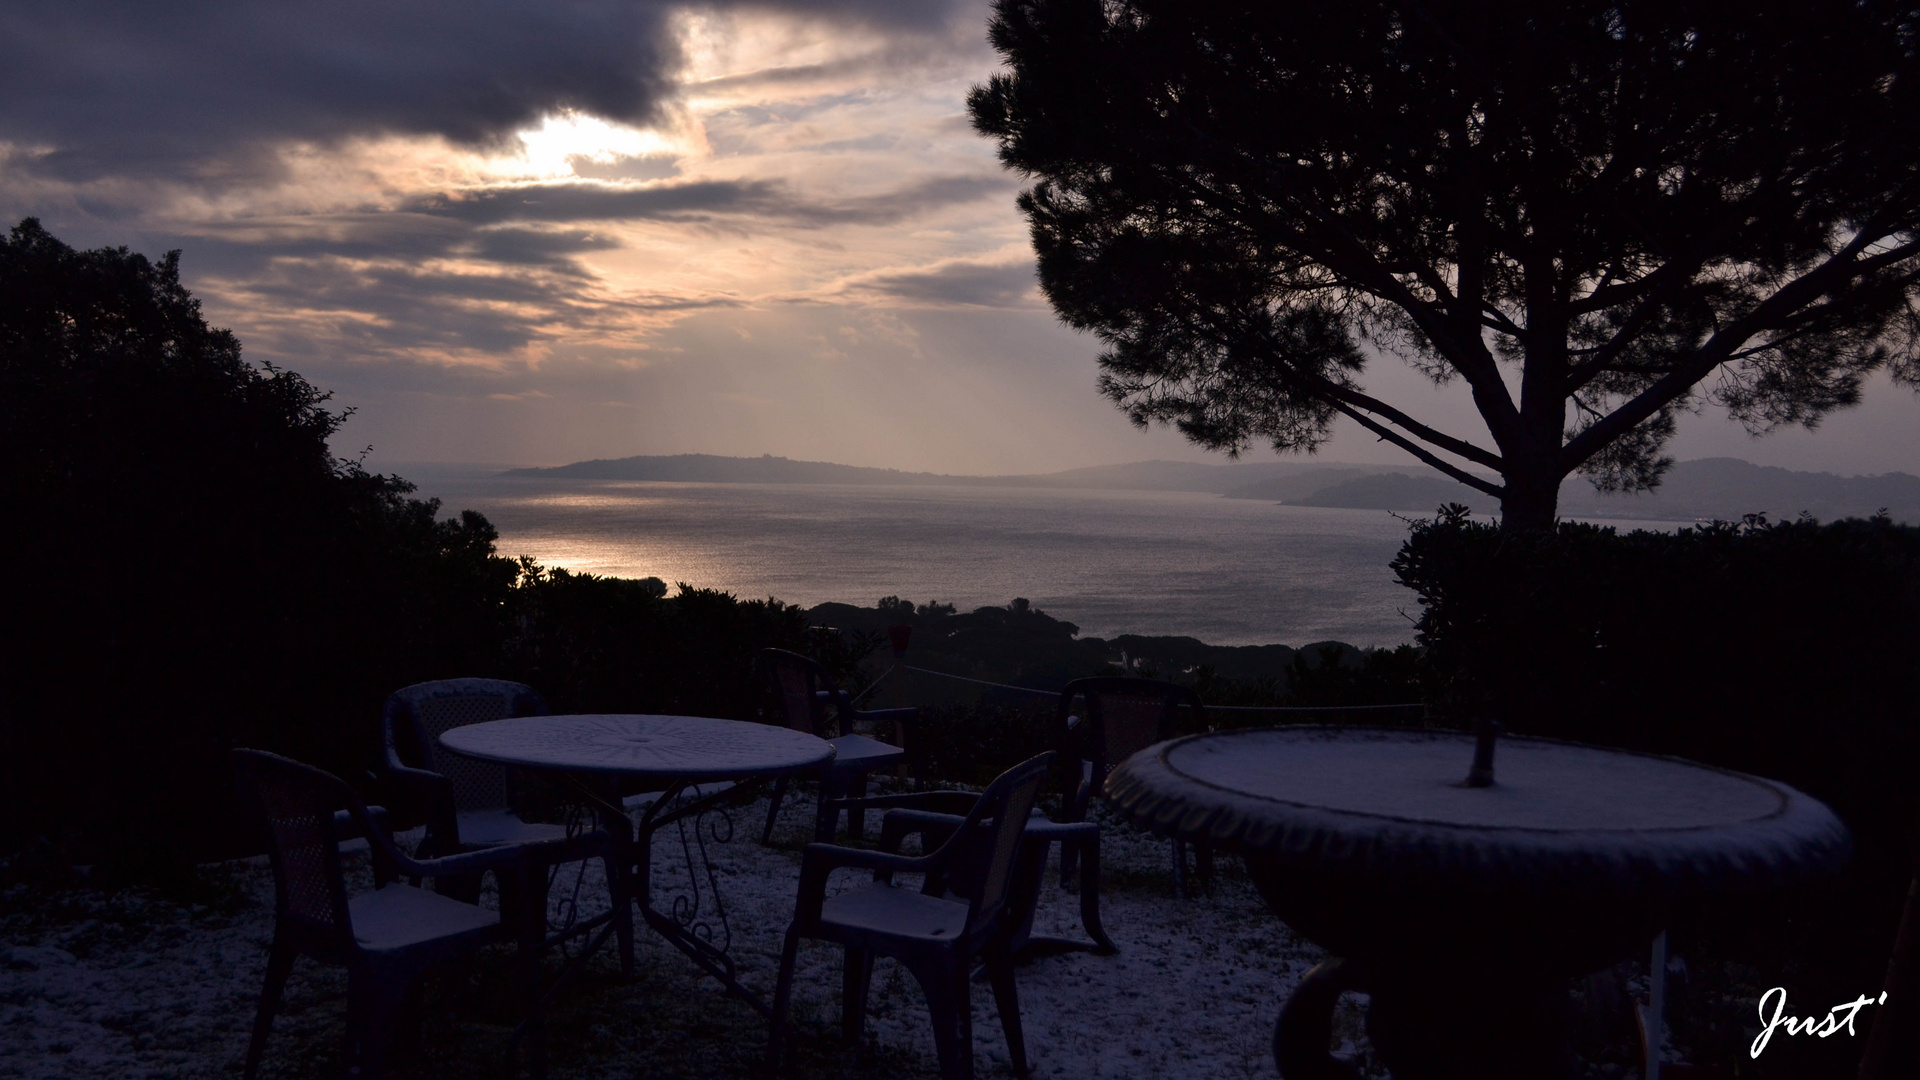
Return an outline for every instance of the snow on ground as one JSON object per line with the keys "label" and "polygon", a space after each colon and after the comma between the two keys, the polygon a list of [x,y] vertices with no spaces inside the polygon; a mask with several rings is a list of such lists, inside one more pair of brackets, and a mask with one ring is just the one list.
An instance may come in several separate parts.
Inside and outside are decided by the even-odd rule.
{"label": "snow on ground", "polygon": [[[0,900],[0,1078],[239,1076],[273,926],[272,876],[262,861],[208,866],[198,904],[144,893],[14,886]],[[1119,955],[1062,954],[1020,968],[1018,986],[1030,1060],[1037,1078],[1272,1077],[1271,1027],[1280,1001],[1321,955],[1268,913],[1234,858],[1222,858],[1211,890],[1185,901],[1174,899],[1167,843],[1108,820],[1103,845],[1102,912]],[[642,931],[636,979],[622,983],[611,949],[602,949],[561,990],[548,1019],[549,1072],[552,1077],[745,1077],[761,1075],[768,1040],[765,1022],[656,935]],[[939,1074],[924,1000],[912,978],[889,959],[876,963],[866,1039],[846,1048],[839,1036],[840,953],[830,945],[803,944],[796,978],[793,1039],[782,1074],[788,1077],[933,1077]],[[710,843],[743,983],[771,999],[784,929],[792,915],[807,806],[786,812],[771,849],[756,842],[764,800],[730,811],[738,830],[728,843]],[[509,1036],[517,1018],[510,989],[512,951],[497,946],[472,965],[429,981],[417,1046],[399,1050],[392,1076],[509,1076]],[[304,959],[297,965],[267,1048],[264,1077],[338,1075],[344,1024],[345,974]],[[1010,1076],[1009,1058],[989,989],[974,984],[975,1061],[982,1077]],[[1035,933],[1082,938],[1077,897],[1058,891],[1055,870],[1036,918]],[[655,903],[664,908],[687,874],[679,843],[670,830],[656,842]],[[578,882],[582,908],[605,907],[599,867],[591,864]],[[1346,1007],[1337,1024],[1347,1038],[1359,1040],[1358,1009]],[[556,907],[576,890],[570,868],[553,889]],[[835,876],[834,887],[859,884],[865,875],[849,871]]]}

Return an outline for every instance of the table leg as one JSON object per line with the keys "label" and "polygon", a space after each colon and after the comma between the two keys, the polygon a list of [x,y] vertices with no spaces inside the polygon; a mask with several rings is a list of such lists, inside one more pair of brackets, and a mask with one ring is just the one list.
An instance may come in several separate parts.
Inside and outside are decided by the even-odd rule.
{"label": "table leg", "polygon": [[[741,787],[680,801],[689,784],[676,783],[661,794],[642,816],[632,854],[632,895],[646,923],[694,961],[701,969],[762,1014],[771,1017],[770,1005],[738,981],[736,967],[730,955],[731,930],[725,905],[718,888],[718,877],[706,852],[707,830],[716,842],[730,841],[733,829],[731,819],[722,814],[717,825],[709,825],[707,814],[726,803],[742,798]],[[654,905],[652,874],[653,839],[668,825],[677,826],[689,877],[688,892],[673,898],[671,911],[662,910]]]}
{"label": "table leg", "polygon": [[1567,980],[1525,971],[1411,970],[1402,968],[1369,974],[1368,1033],[1377,1054],[1397,1080],[1425,1080],[1469,1076],[1494,1080],[1561,1080],[1577,1075],[1569,1035],[1570,1003]]}
{"label": "table leg", "polygon": [[1309,971],[1284,1004],[1275,1025],[1273,1051],[1277,1068],[1283,1080],[1359,1080],[1359,1072],[1349,1064],[1333,1057],[1329,1052],[1333,1012],[1342,993],[1363,989],[1356,966],[1340,958],[1331,958]]}

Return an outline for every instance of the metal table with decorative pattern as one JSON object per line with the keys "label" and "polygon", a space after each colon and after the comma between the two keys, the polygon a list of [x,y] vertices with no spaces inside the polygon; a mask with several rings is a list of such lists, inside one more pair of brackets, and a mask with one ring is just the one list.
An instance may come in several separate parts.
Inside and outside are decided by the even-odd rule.
{"label": "metal table with decorative pattern", "polygon": [[[681,798],[692,785],[723,781],[759,781],[821,769],[835,754],[827,741],[785,727],[713,718],[644,714],[582,714],[514,718],[454,728],[439,737],[443,746],[456,754],[537,771],[559,778],[580,800],[595,808],[604,828],[628,850],[617,862],[632,884],[628,890],[647,924],[690,956],[701,968],[767,1016],[768,1004],[740,983],[727,948],[730,933],[711,863],[706,861],[701,819],[730,794],[723,791]],[[687,848],[693,899],[676,898],[673,911],[662,911],[653,905],[652,848],[655,833],[672,824],[684,834],[687,821],[693,821],[693,846]],[[634,824],[613,787],[623,778],[654,782],[664,788]],[[703,920],[699,881],[704,874],[722,938],[717,944],[713,926]],[[694,867],[696,847],[702,867]]]}
{"label": "metal table with decorative pattern", "polygon": [[1476,740],[1460,734],[1305,726],[1199,735],[1157,744],[1121,763],[1106,784],[1108,801],[1136,822],[1168,835],[1240,852],[1268,904],[1290,927],[1338,957],[1309,974],[1281,1011],[1274,1048],[1283,1077],[1332,1077],[1350,1070],[1327,1056],[1328,1022],[1340,992],[1362,989],[1370,994],[1368,1024],[1374,1047],[1398,1080],[1454,1076],[1543,1078],[1565,1076],[1571,1063],[1564,1028],[1567,979],[1631,956],[1679,914],[1712,911],[1837,868],[1849,849],[1847,830],[1825,805],[1783,784],[1680,760],[1531,738],[1502,738],[1498,780],[1474,787],[1461,780]]}

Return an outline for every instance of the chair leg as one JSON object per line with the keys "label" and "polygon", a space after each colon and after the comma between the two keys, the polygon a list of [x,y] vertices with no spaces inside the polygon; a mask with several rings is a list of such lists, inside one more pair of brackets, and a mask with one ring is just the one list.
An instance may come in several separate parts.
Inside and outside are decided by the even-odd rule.
{"label": "chair leg", "polygon": [[818,800],[814,841],[829,843],[834,842],[839,816],[840,785],[834,781],[831,775],[823,775],[818,786]]}
{"label": "chair leg", "polygon": [[270,953],[256,1018],[244,1069],[244,1080],[254,1080],[262,1060],[266,1041],[297,953],[291,945],[286,943],[276,934]]}
{"label": "chair leg", "polygon": [[796,929],[790,929],[786,935],[770,1018],[770,1038],[767,1059],[767,1080],[777,1080],[785,1042],[790,1010],[792,983],[800,936]]}
{"label": "chair leg", "polygon": [[771,844],[771,835],[775,825],[781,805],[788,791],[790,779],[782,776],[775,783],[771,797],[769,810],[761,841],[763,846]]}
{"label": "chair leg", "polygon": [[376,970],[357,968],[350,971],[348,992],[349,1000],[348,1017],[349,1075],[365,1080],[378,1080],[384,1068],[388,1047],[391,1043],[408,987],[408,980],[395,980]]}
{"label": "chair leg", "polygon": [[1083,847],[1079,887],[1083,925],[1098,947],[1097,952],[1104,955],[1116,953],[1118,948],[1104,930],[1099,913],[1099,839],[1095,837],[1081,845],[1069,844],[1063,845],[1063,854],[1068,849]]}
{"label": "chair leg", "polygon": [[1072,892],[1077,886],[1076,871],[1078,864],[1079,849],[1077,845],[1071,844],[1063,844],[1061,852],[1061,875],[1060,888]]}
{"label": "chair leg", "polygon": [[[850,806],[846,810],[849,843],[864,843],[864,807]],[[842,797],[860,799],[868,795],[868,776],[862,775],[852,779],[848,786],[848,790]]]}
{"label": "chair leg", "polygon": [[1029,1080],[1030,1075],[1020,1017],[1012,956],[1003,943],[987,950],[984,960],[999,1011],[1013,1069],[1017,1080]]}
{"label": "chair leg", "polygon": [[857,1046],[864,1031],[874,958],[871,951],[849,947],[845,951],[843,974],[843,1034],[843,1041],[850,1046]]}
{"label": "chair leg", "polygon": [[928,1003],[943,1080],[972,1080],[973,1068],[971,1013],[969,994],[969,965],[956,953],[944,951],[941,955],[903,958],[921,986]]}

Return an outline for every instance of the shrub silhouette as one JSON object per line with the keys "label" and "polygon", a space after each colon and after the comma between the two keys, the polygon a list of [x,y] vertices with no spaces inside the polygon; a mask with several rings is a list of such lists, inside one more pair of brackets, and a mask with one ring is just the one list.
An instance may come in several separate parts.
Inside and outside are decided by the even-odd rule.
{"label": "shrub silhouette", "polygon": [[493,554],[494,529],[477,513],[438,521],[438,503],[408,499],[411,485],[332,457],[327,441],[346,414],[326,409],[327,395],[293,372],[245,363],[232,333],[209,327],[179,276],[178,252],[156,262],[122,248],[75,251],[28,218],[0,242],[0,497],[12,523],[0,538],[0,552],[17,573],[0,598],[0,618],[19,631],[0,655],[3,828],[14,835],[53,837],[88,859],[143,859],[207,841],[197,823],[224,819],[229,789],[219,748],[234,743],[271,746],[354,776],[382,695],[415,671],[466,668],[494,648],[515,566]]}

